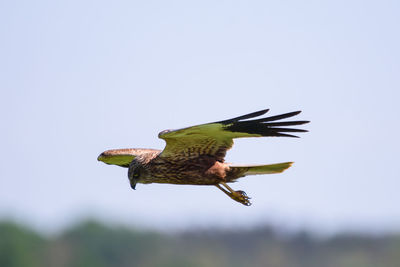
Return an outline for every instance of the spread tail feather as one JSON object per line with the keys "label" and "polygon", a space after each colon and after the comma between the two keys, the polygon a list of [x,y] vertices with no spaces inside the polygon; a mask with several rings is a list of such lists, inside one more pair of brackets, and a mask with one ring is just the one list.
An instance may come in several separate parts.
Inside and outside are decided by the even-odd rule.
{"label": "spread tail feather", "polygon": [[246,165],[248,166],[242,165],[231,165],[229,166],[232,173],[236,173],[240,177],[248,175],[267,174],[281,173],[282,172],[290,167],[293,163],[294,162],[286,162],[282,163],[273,164],[265,165]]}

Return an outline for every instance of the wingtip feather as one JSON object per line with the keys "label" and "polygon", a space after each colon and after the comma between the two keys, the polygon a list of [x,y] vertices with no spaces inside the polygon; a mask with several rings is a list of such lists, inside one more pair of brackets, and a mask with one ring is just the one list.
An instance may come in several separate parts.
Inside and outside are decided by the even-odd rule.
{"label": "wingtip feather", "polygon": [[237,117],[231,119],[215,122],[218,123],[227,124],[235,122],[242,120],[248,119],[261,116],[265,114],[269,111],[269,109],[265,109],[263,110],[262,110],[254,112]]}

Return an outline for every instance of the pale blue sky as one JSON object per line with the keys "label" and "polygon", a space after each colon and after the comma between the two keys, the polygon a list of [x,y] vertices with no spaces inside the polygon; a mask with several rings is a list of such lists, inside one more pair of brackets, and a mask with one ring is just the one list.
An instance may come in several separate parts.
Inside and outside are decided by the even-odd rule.
{"label": "pale blue sky", "polygon": [[[398,1],[335,1],[1,1],[0,6],[0,85],[1,91],[0,218],[13,217],[47,229],[58,228],[88,214],[110,221],[163,229],[197,226],[250,226],[267,222],[293,227],[303,227],[326,231],[345,229],[400,230],[400,176],[398,172],[400,143],[399,139],[400,59],[400,5]],[[310,131],[298,139],[271,138],[239,140],[226,159],[236,163],[272,163],[295,160],[295,165],[284,174],[246,177],[232,187],[243,190],[253,198],[253,206],[246,207],[232,201],[214,187],[159,185],[138,185],[136,192],[130,189],[125,169],[105,165],[96,161],[99,152],[112,148],[137,147],[163,148],[164,142],[156,137],[161,130],[225,119],[269,107],[272,115],[302,109],[299,118],[313,121],[307,127]]]}

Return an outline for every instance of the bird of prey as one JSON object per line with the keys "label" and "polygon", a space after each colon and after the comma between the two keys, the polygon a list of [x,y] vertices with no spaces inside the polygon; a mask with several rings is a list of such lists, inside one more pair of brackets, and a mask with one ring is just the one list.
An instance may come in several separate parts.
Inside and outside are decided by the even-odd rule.
{"label": "bird of prey", "polygon": [[310,122],[305,120],[293,121],[279,121],[299,114],[301,111],[292,112],[273,116],[254,119],[267,113],[269,109],[259,111],[226,120],[198,125],[175,130],[165,130],[159,133],[158,137],[167,141],[164,150],[131,148],[125,149],[114,149],[105,151],[98,156],[98,160],[105,163],[128,168],[128,176],[132,189],[135,189],[137,183],[147,184],[154,183],[160,183],[194,185],[212,185],[217,187],[232,199],[247,206],[251,205],[249,198],[245,192],[240,190],[236,191],[226,184],[234,182],[239,178],[249,175],[281,173],[291,166],[293,162],[264,165],[237,165],[224,162],[225,153],[232,147],[234,138],[271,136],[272,137],[299,137],[291,134],[295,132],[307,132],[307,130],[292,128],[287,126],[301,125]]}

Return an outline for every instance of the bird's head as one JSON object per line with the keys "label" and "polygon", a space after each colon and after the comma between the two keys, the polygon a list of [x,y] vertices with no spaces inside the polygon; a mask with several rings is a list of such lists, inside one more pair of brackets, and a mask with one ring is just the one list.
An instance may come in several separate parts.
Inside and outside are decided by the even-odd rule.
{"label": "bird's head", "polygon": [[131,188],[135,190],[136,185],[143,171],[143,167],[141,163],[134,159],[130,164],[129,166],[128,173],[128,177],[130,182]]}

